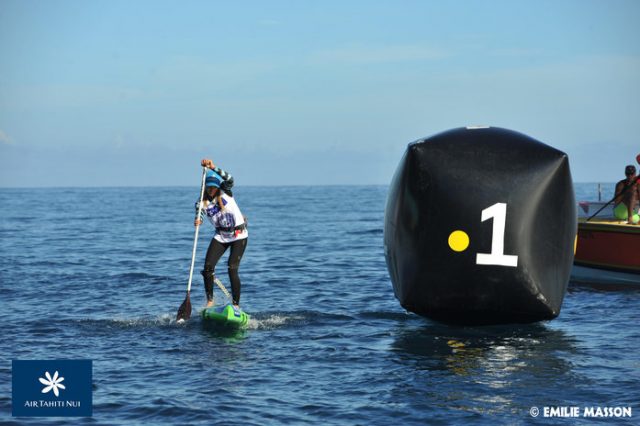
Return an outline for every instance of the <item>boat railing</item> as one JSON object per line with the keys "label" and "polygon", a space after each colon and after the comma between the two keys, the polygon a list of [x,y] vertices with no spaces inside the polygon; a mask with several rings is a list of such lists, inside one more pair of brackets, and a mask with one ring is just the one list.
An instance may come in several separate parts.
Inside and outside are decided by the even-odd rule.
{"label": "boat railing", "polygon": [[577,210],[578,214],[578,218],[588,218],[595,214],[598,210],[602,209],[594,218],[614,219],[613,207],[615,206],[611,203],[605,207],[604,207],[607,203],[600,201],[579,201]]}

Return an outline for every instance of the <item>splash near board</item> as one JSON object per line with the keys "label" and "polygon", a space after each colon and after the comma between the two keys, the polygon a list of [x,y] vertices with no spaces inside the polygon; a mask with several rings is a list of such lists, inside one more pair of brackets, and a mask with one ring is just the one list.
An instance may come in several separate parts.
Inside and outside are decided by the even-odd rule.
{"label": "splash near board", "polygon": [[465,324],[525,323],[551,319],[559,314],[571,271],[577,226],[575,199],[567,155],[528,136],[507,129],[483,127],[454,129],[410,144],[399,165],[389,189],[385,214],[384,236],[385,256],[395,294],[402,306],[409,311],[443,322]]}
{"label": "splash near board", "polygon": [[235,308],[230,303],[225,305],[222,305],[205,308],[202,312],[202,318],[212,324],[227,328],[246,328],[249,322],[250,316],[239,308]]}

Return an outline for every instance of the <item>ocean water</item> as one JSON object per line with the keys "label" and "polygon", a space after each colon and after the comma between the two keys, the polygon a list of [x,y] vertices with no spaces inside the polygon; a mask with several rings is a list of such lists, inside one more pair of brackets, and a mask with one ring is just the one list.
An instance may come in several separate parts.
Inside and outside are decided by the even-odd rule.
{"label": "ocean water", "polygon": [[[394,298],[385,263],[382,240],[386,187],[238,187],[235,196],[250,224],[250,239],[241,267],[243,308],[253,316],[247,332],[231,334],[209,329],[197,315],[205,300],[199,269],[213,229],[202,228],[191,300],[195,310],[190,322],[176,325],[175,315],[185,296],[193,237],[193,204],[199,188],[0,189],[0,294],[3,310],[0,325],[0,424],[291,424],[380,425],[462,424],[552,424],[555,420],[531,416],[532,407],[632,407],[633,419],[610,419],[611,424],[637,423],[640,412],[640,291],[571,286],[557,320],[529,325],[470,327],[448,326],[405,312]],[[11,413],[11,363],[13,359],[93,359],[93,418],[12,418]],[[576,185],[577,199],[597,199],[596,184]],[[610,199],[613,183],[604,187],[603,201]],[[562,423],[591,422],[586,419],[554,419]],[[218,275],[228,284],[223,262]]]}

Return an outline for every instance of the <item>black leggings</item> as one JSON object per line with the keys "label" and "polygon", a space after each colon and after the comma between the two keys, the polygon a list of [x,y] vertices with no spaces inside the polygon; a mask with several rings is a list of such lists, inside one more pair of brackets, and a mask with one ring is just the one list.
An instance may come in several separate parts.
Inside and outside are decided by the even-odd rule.
{"label": "black leggings", "polygon": [[215,268],[217,263],[228,247],[232,247],[230,253],[228,260],[228,270],[232,291],[233,304],[239,305],[241,289],[241,284],[238,272],[240,262],[246,247],[248,238],[246,238],[229,243],[221,243],[213,238],[208,248],[205,260],[205,265],[203,273],[206,281],[206,275],[211,276],[215,275]]}

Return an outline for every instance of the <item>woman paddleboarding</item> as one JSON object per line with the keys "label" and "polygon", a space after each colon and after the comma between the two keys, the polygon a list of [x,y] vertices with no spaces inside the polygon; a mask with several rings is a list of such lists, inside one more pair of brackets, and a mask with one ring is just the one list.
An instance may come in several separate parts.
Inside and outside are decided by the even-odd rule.
{"label": "woman paddleboarding", "polygon": [[202,159],[201,166],[208,168],[205,183],[202,210],[198,209],[200,201],[196,202],[196,211],[201,210],[200,216],[195,219],[194,225],[198,226],[203,223],[204,216],[208,217],[215,229],[215,233],[209,245],[205,259],[204,268],[201,272],[203,276],[208,308],[213,306],[213,288],[215,277],[215,268],[217,263],[226,250],[230,248],[228,263],[228,272],[232,290],[232,301],[235,307],[239,308],[241,285],[238,269],[248,241],[248,232],[246,222],[232,194],[233,178],[230,174],[218,167],[209,159]]}

